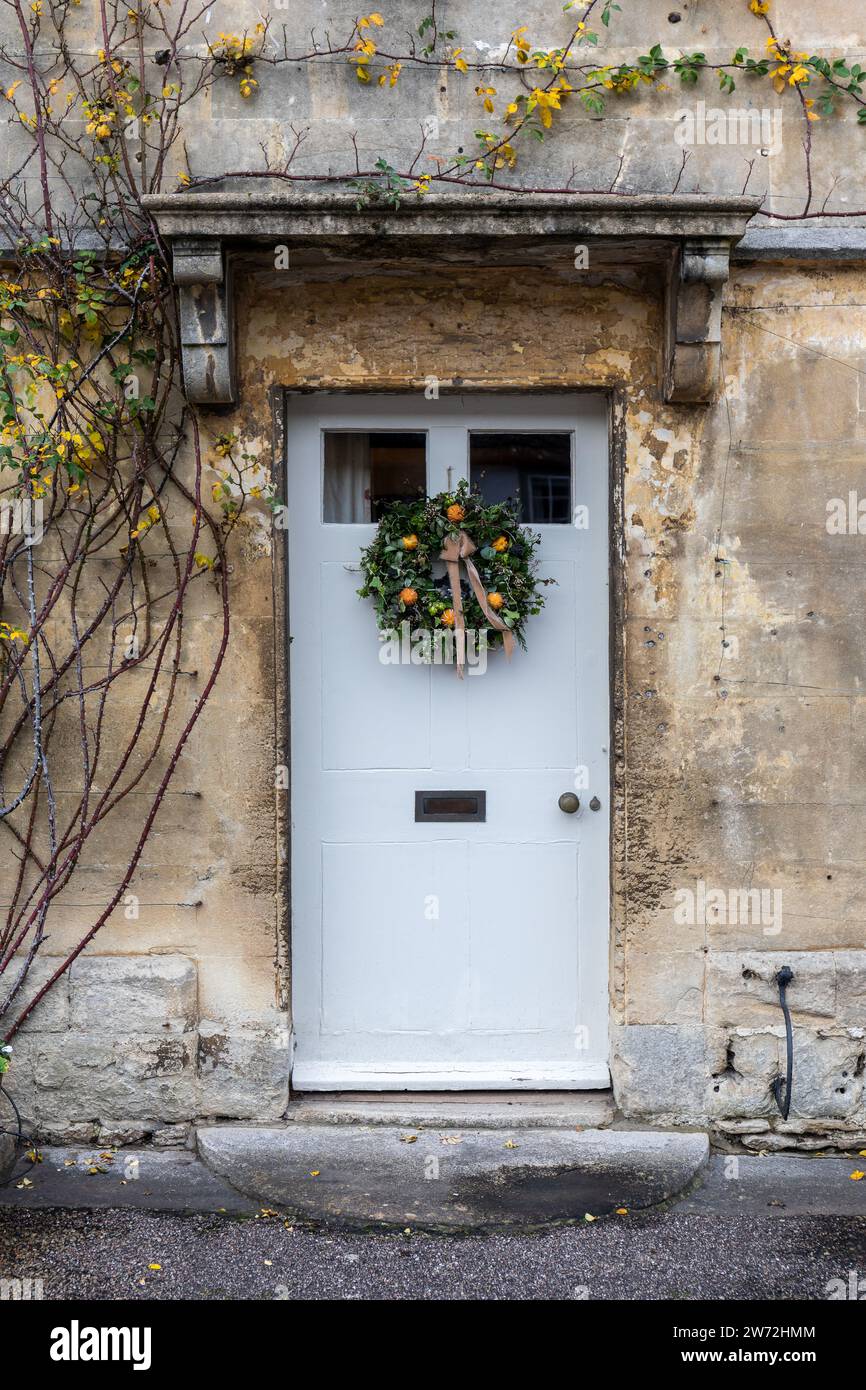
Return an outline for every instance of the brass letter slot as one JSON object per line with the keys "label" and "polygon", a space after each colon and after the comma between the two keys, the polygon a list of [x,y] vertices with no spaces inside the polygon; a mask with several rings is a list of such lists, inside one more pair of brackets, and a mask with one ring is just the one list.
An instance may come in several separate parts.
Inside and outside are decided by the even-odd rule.
{"label": "brass letter slot", "polygon": [[415,791],[415,822],[449,822],[486,821],[486,794],[485,790],[471,791]]}

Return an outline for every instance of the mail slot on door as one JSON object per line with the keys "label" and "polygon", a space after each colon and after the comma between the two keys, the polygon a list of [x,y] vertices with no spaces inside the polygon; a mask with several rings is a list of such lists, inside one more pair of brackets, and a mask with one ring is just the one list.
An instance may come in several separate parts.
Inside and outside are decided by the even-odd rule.
{"label": "mail slot on door", "polygon": [[482,822],[486,820],[486,790],[467,791],[459,790],[454,791],[418,790],[415,794],[415,822],[461,822],[478,821]]}

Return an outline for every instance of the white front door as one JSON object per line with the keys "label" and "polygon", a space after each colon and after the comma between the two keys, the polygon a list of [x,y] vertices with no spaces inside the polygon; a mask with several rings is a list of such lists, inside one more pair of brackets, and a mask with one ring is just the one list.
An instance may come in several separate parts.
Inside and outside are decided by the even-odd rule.
{"label": "white front door", "polygon": [[[295,1090],[584,1088],[608,1085],[609,773],[608,427],[603,397],[289,397],[287,405],[291,707],[292,953]],[[486,669],[459,679],[453,666],[383,664],[372,604],[357,597],[359,551],[373,538],[378,508],[394,496],[442,492],[466,476],[491,500],[519,496],[525,520],[541,536],[542,573],[558,581],[545,589],[546,607],[527,624],[527,651],[490,653]],[[416,792],[463,792],[456,812],[471,811],[485,792],[485,820],[416,821]],[[560,810],[559,796],[572,791],[580,798],[576,814]]]}

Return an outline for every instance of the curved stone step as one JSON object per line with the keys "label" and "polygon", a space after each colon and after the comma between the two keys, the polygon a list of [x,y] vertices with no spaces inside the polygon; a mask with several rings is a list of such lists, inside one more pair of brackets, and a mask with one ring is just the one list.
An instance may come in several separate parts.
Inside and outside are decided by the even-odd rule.
{"label": "curved stone step", "polygon": [[198,1128],[198,1154],[215,1173],[264,1205],[283,1207],[298,1218],[356,1227],[382,1226],[456,1230],[506,1226],[523,1227],[604,1215],[621,1206],[633,1211],[660,1203],[686,1189],[708,1162],[709,1146],[706,1134],[640,1131],[528,1129],[508,1133],[500,1129],[426,1130],[379,1126],[293,1123],[278,1127],[217,1125]]}

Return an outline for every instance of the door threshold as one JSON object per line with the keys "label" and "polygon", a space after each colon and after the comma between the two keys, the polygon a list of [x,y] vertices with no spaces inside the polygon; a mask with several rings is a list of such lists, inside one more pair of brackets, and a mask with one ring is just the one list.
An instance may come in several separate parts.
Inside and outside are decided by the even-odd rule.
{"label": "door threshold", "polygon": [[430,1092],[374,1093],[320,1092],[294,1095],[286,1115],[288,1123],[328,1125],[332,1124],[437,1129],[604,1128],[613,1122],[615,1110],[611,1091],[558,1091]]}
{"label": "door threshold", "polygon": [[390,1092],[394,1093],[421,1092],[564,1091],[572,1093],[593,1090],[607,1090],[610,1085],[610,1073],[606,1060],[584,1059],[576,1063],[563,1064],[503,1063],[483,1065],[457,1064],[419,1066],[410,1063],[358,1064],[295,1060],[292,1076],[292,1090],[298,1092]]}

